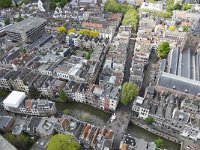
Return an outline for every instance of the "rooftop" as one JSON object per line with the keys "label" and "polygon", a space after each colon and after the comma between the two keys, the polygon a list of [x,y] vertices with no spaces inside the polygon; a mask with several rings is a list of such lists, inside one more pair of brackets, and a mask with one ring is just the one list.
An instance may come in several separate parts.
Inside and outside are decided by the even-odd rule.
{"label": "rooftop", "polygon": [[18,32],[18,33],[30,31],[31,29],[37,27],[46,22],[46,20],[42,18],[31,17],[31,18],[24,19],[24,20],[14,24],[10,26],[6,29],[6,31],[11,32]]}

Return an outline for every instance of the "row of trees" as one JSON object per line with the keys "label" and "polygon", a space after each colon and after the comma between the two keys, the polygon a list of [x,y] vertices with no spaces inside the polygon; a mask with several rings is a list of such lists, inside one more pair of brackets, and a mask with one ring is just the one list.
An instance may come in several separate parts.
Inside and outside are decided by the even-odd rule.
{"label": "row of trees", "polygon": [[128,10],[133,8],[133,6],[132,5],[124,4],[120,4],[115,1],[117,0],[107,0],[104,6],[105,12],[121,13],[125,14]]}
{"label": "row of trees", "polygon": [[[81,34],[95,37],[98,37],[100,33],[99,31],[92,30],[86,29],[82,29],[77,33]],[[67,31],[67,29],[63,26],[61,26],[56,29],[57,33],[64,33],[68,34],[72,33],[76,33],[78,31],[74,28],[73,28]]]}
{"label": "row of trees", "polygon": [[184,11],[192,8],[192,5],[185,3],[181,4],[177,2],[178,3],[173,4],[175,3],[167,2],[167,8],[166,6],[167,11],[180,10],[184,10]]}
{"label": "row of trees", "polygon": [[129,9],[124,16],[124,18],[122,22],[122,25],[131,25],[133,31],[136,31],[137,30],[138,22],[139,18],[138,13],[135,9],[131,8],[133,9]]}
{"label": "row of trees", "polygon": [[88,35],[89,36],[98,37],[100,33],[100,32],[92,30],[86,29],[81,29],[79,32],[79,34]]}
{"label": "row of trees", "polygon": [[12,0],[0,0],[0,8],[7,8],[11,7],[12,3]]}

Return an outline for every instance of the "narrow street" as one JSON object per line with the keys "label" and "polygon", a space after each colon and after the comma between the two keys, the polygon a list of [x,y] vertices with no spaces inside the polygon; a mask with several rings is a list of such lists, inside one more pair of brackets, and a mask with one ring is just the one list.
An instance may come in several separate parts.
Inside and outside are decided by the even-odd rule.
{"label": "narrow street", "polygon": [[130,81],[129,80],[130,74],[130,70],[132,62],[133,55],[135,43],[136,40],[135,39],[137,35],[136,34],[132,34],[131,38],[129,42],[128,50],[127,51],[127,57],[125,66],[124,77],[123,83],[126,82]]}
{"label": "narrow street", "polygon": [[149,60],[147,65],[144,70],[144,77],[142,89],[140,91],[140,96],[143,96],[144,94],[145,88],[148,87],[151,82],[152,85],[155,84],[155,78],[157,75],[159,69],[159,65],[158,61],[159,61],[157,57],[155,52],[151,52]]}
{"label": "narrow street", "polygon": [[[120,145],[121,139],[122,141],[123,136],[126,132],[130,121],[131,115],[131,106],[132,102],[130,105],[125,106],[120,103],[119,102],[117,110],[115,112],[116,119],[112,122],[107,123],[106,127],[111,130],[114,131],[114,135],[113,148],[114,150],[118,150]],[[127,56],[125,66],[124,76],[123,83],[129,81],[130,71],[131,66],[132,62],[133,55],[135,43],[135,37],[137,36],[136,34],[132,34],[131,39],[130,39],[127,51]]]}

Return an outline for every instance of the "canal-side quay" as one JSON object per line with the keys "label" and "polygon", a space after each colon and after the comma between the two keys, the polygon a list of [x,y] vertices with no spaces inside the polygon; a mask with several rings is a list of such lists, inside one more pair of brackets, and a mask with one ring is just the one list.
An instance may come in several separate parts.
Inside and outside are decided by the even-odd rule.
{"label": "canal-side quay", "polygon": [[[165,134],[157,130],[156,130],[145,124],[144,124],[137,119],[133,118],[130,120],[130,124],[132,124],[138,127],[139,128],[135,128],[137,129],[140,128],[146,130],[144,131],[149,132],[155,135],[155,137],[160,137],[164,139],[165,139],[165,143],[167,141],[168,144],[164,144],[170,147],[167,147],[168,150],[182,150],[183,148],[182,149],[183,142],[178,138]],[[151,137],[151,141],[152,140],[155,138]],[[170,141],[172,142],[169,142]]]}

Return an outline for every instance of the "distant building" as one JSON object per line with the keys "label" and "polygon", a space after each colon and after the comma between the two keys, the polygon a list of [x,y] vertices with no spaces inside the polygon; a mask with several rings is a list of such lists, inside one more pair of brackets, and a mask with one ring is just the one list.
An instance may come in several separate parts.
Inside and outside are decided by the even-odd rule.
{"label": "distant building", "polygon": [[12,25],[7,28],[6,29],[6,33],[7,31],[8,38],[15,42],[23,42],[30,43],[35,41],[45,33],[45,30],[46,20],[41,18],[32,17],[24,20],[18,23],[16,23]]}

